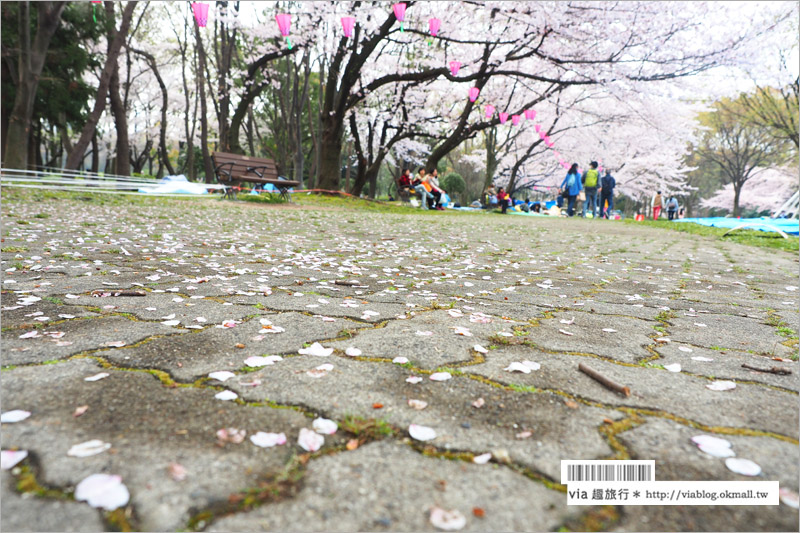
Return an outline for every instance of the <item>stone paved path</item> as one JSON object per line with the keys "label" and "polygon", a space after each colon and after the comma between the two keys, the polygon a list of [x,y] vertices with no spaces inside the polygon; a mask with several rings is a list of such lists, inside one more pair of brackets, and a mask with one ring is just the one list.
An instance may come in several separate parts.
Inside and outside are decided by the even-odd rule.
{"label": "stone paved path", "polygon": [[[2,411],[30,411],[27,419],[2,425],[2,450],[28,450],[27,459],[1,474],[2,531],[95,531],[107,529],[240,531],[433,531],[428,512],[435,506],[465,515],[467,531],[528,531],[579,530],[639,531],[702,530],[797,531],[799,513],[791,507],[568,507],[559,471],[561,459],[655,459],[658,480],[746,480],[691,443],[692,436],[714,434],[730,441],[737,456],[759,463],[762,478],[798,491],[797,257],[688,235],[609,222],[486,215],[436,214],[413,216],[291,206],[175,201],[119,207],[90,200],[24,201],[14,193],[2,205]],[[73,499],[74,486],[95,472],[120,475],[131,501],[116,511],[97,510]],[[339,427],[313,454],[298,446],[298,436],[318,418],[333,420]],[[580,362],[631,388],[631,397],[618,396],[577,370]],[[87,458],[66,455],[71,446],[94,439],[111,447]],[[283,433],[287,443],[263,449],[249,439],[258,432]],[[425,443],[409,437],[410,424],[432,427],[437,437]],[[506,371],[511,362],[540,363],[530,374]],[[790,368],[791,375],[764,374],[741,366]],[[734,390],[712,391],[706,386],[720,380],[736,382]],[[318,341],[331,355],[299,354]],[[234,437],[217,434],[228,427],[247,432],[241,443]],[[146,296],[112,296],[118,290],[142,290]],[[492,453],[489,464],[474,464],[474,456]],[[430,376],[444,371],[452,378],[434,382]],[[225,390],[236,394],[232,401],[215,397]]]}

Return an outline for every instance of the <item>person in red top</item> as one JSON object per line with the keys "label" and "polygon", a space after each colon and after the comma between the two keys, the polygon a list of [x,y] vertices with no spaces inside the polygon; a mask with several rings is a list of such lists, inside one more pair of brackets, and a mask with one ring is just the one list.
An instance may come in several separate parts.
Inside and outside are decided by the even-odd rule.
{"label": "person in red top", "polygon": [[497,198],[498,202],[501,207],[502,214],[506,214],[507,209],[508,205],[508,195],[503,187],[500,187],[497,194]]}
{"label": "person in red top", "polygon": [[411,180],[410,169],[405,168],[402,173],[399,180],[399,184],[401,188],[405,188],[407,189],[411,187]]}

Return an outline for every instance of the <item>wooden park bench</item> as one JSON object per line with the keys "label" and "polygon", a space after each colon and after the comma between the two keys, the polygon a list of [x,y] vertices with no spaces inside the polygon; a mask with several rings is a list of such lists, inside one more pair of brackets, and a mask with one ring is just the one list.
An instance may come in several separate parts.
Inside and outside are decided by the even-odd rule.
{"label": "wooden park bench", "polygon": [[240,182],[271,184],[276,187],[284,199],[291,202],[290,188],[299,186],[300,182],[283,178],[278,175],[276,166],[273,160],[223,152],[214,152],[212,157],[218,182],[227,186],[224,197],[235,198]]}

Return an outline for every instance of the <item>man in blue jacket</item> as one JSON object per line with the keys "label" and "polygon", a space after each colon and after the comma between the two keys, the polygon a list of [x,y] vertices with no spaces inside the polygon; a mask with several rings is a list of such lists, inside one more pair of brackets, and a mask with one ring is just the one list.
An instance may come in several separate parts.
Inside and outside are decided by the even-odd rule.
{"label": "man in blue jacket", "polygon": [[[610,170],[606,169],[606,174],[601,179],[601,186],[600,203],[602,216],[607,219],[609,218],[609,213],[613,208],[613,191],[616,185],[614,177],[610,175]],[[608,203],[608,207],[606,210],[605,206],[606,200]]]}
{"label": "man in blue jacket", "polygon": [[568,201],[568,206],[567,213],[571,218],[574,214],[575,202],[578,195],[582,189],[581,178],[578,169],[578,164],[574,162],[560,187],[563,191],[563,195],[567,197]]}

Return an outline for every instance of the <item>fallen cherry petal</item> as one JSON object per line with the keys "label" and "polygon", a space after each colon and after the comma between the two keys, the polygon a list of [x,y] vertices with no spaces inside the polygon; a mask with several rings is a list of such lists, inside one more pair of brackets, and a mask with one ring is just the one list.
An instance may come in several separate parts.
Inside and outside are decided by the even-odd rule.
{"label": "fallen cherry petal", "polygon": [[244,364],[249,367],[254,368],[272,365],[276,362],[282,360],[282,356],[252,356],[245,359]]}
{"label": "fallen cherry petal", "polygon": [[183,481],[187,475],[187,471],[185,467],[178,463],[172,463],[168,464],[167,470],[168,474],[173,480],[178,481]]}
{"label": "fallen cherry petal", "polygon": [[20,339],[35,338],[39,336],[39,335],[38,331],[33,330],[35,331],[28,332],[19,336]]}
{"label": "fallen cherry petal", "polygon": [[474,456],[472,460],[475,464],[487,464],[492,457],[492,453],[485,453],[477,456]]}
{"label": "fallen cherry petal", "polygon": [[681,370],[681,365],[677,363],[674,364],[664,365],[664,367],[667,371],[675,373],[679,373]]}
{"label": "fallen cherry petal", "polygon": [[357,449],[359,445],[359,441],[356,439],[351,439],[347,442],[346,447],[346,449],[350,451]]}
{"label": "fallen cherry petal", "polygon": [[429,331],[416,331],[416,335],[421,336],[432,336],[433,334],[433,332]]}
{"label": "fallen cherry petal", "polygon": [[678,349],[683,352],[690,353],[693,351],[692,349],[684,346],[679,346]]}
{"label": "fallen cherry petal", "polygon": [[246,435],[246,430],[242,430],[235,428],[224,428],[217,430],[216,435],[219,441],[223,443],[226,442],[230,442],[236,444],[242,443]]}
{"label": "fallen cherry petal", "polygon": [[574,334],[565,330],[561,329],[558,330],[558,331],[563,334],[569,336],[573,336]]}
{"label": "fallen cherry petal", "polygon": [[575,317],[571,318],[573,319],[567,320],[561,319],[560,322],[562,324],[568,325],[572,325],[574,323],[575,319]]}
{"label": "fallen cherry petal", "polygon": [[109,376],[110,374],[103,372],[96,374],[95,375],[84,378],[84,381],[91,382],[97,381],[101,379],[103,379]]}
{"label": "fallen cherry petal", "polygon": [[481,397],[470,404],[475,408],[479,408],[481,407],[485,404],[485,400]]}
{"label": "fallen cherry petal", "polygon": [[760,466],[751,460],[733,457],[726,459],[725,464],[728,469],[736,473],[747,476],[758,476],[762,470]]}
{"label": "fallen cherry petal", "polygon": [[324,348],[320,343],[316,342],[309,347],[298,350],[299,354],[316,356],[325,357],[329,356],[333,353],[334,349],[332,348]]}
{"label": "fallen cherry petal", "polygon": [[11,410],[13,411],[8,411],[0,415],[0,423],[14,423],[19,422],[28,418],[31,414],[30,412],[22,410]]}
{"label": "fallen cherry petal", "polygon": [[362,351],[360,349],[353,347],[349,347],[345,350],[345,354],[349,356],[354,357],[362,355]]}
{"label": "fallen cherry petal", "polygon": [[457,510],[447,511],[438,507],[435,507],[431,509],[429,518],[432,525],[438,529],[446,531],[454,531],[462,529],[466,524],[466,518]]}
{"label": "fallen cherry petal", "polygon": [[452,375],[448,372],[437,372],[430,375],[429,379],[435,381],[444,381],[448,380],[452,378]]}
{"label": "fallen cherry petal", "polygon": [[14,467],[28,456],[28,452],[25,450],[12,451],[14,450],[2,450],[0,453],[0,470],[8,470]]}
{"label": "fallen cherry petal", "polygon": [[614,333],[618,331],[611,328],[603,328],[602,331],[610,333]]}
{"label": "fallen cherry petal", "polygon": [[405,364],[409,362],[408,358],[399,356],[393,359],[392,362],[398,364]]}
{"label": "fallen cherry petal", "polygon": [[108,342],[103,346],[117,348],[122,347],[126,345],[126,343],[122,341],[110,341],[112,342]]}
{"label": "fallen cherry petal", "polygon": [[287,441],[286,437],[284,433],[274,433],[260,432],[260,431],[250,437],[250,441],[255,445],[263,448],[267,448],[285,444]]}
{"label": "fallen cherry petal", "polygon": [[713,359],[699,356],[697,357],[692,357],[691,359],[696,361],[709,362],[713,361]]}
{"label": "fallen cherry petal", "polygon": [[307,452],[314,452],[319,450],[324,443],[324,437],[321,435],[313,431],[306,428],[301,428],[298,438],[298,445]]}
{"label": "fallen cherry petal", "polygon": [[88,405],[84,405],[76,408],[73,414],[73,417],[78,417],[85,413],[88,409],[89,407]]}
{"label": "fallen cherry petal", "polygon": [[800,495],[788,488],[782,486],[779,490],[780,501],[786,505],[795,509],[800,509]]}
{"label": "fallen cherry petal", "polygon": [[519,362],[512,362],[508,367],[504,368],[505,371],[512,372],[518,372],[528,374],[531,372],[531,368]]}
{"label": "fallen cherry petal", "polygon": [[180,324],[180,320],[167,320],[160,323],[164,325],[167,326],[174,326]]}
{"label": "fallen cherry petal", "polygon": [[319,417],[312,422],[312,426],[314,430],[318,433],[325,435],[330,435],[335,434],[338,428],[338,425],[335,421]]}
{"label": "fallen cherry petal", "polygon": [[515,436],[516,438],[521,440],[524,439],[528,438],[532,436],[532,432],[530,431],[522,431],[524,432],[517,433]]}
{"label": "fallen cherry petal", "polygon": [[477,345],[474,345],[473,349],[477,352],[486,354],[489,351],[487,349],[481,346],[476,344]]}
{"label": "fallen cherry petal", "polygon": [[408,429],[410,436],[416,440],[423,441],[427,441],[432,440],[436,438],[436,431],[432,428],[415,424],[411,424]]}
{"label": "fallen cherry petal", "polygon": [[116,509],[127,504],[130,497],[129,491],[121,481],[121,477],[116,475],[98,474],[92,474],[83,480],[76,486],[74,494],[75,499],[79,501],[87,501],[91,507],[102,508],[109,511]]}
{"label": "fallen cherry petal", "polygon": [[526,366],[532,370],[538,370],[542,367],[540,363],[526,360],[521,362],[523,363],[522,364]]}
{"label": "fallen cherry petal", "polygon": [[235,392],[227,390],[218,392],[214,397],[223,401],[235,400],[239,396]]}
{"label": "fallen cherry petal", "polygon": [[722,391],[731,390],[735,388],[736,386],[735,382],[729,381],[715,381],[705,386],[709,389],[715,391]]}
{"label": "fallen cherry petal", "polygon": [[99,454],[107,450],[111,447],[111,444],[95,439],[74,445],[68,450],[67,455],[69,456],[83,458]]}
{"label": "fallen cherry petal", "polygon": [[411,376],[405,379],[405,381],[412,384],[417,384],[424,380],[423,379],[423,378],[416,376]]}
{"label": "fallen cherry petal", "polygon": [[428,403],[424,401],[415,399],[409,399],[408,401],[408,405],[413,408],[417,410],[421,410],[426,408],[428,404]]}
{"label": "fallen cherry petal", "polygon": [[209,378],[217,380],[223,382],[235,376],[234,372],[224,371],[215,371],[217,372],[212,372],[208,374]]}

